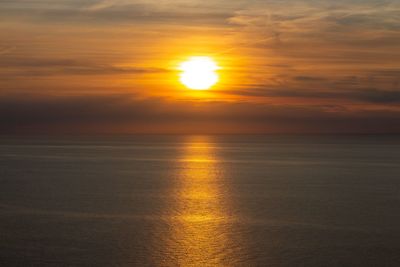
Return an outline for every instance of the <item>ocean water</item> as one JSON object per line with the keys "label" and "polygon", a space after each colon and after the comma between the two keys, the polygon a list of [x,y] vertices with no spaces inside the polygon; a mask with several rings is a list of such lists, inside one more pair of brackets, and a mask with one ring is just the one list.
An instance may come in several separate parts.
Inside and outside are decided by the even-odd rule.
{"label": "ocean water", "polygon": [[272,266],[400,266],[400,137],[391,136],[155,136],[32,138],[0,137],[0,266]]}

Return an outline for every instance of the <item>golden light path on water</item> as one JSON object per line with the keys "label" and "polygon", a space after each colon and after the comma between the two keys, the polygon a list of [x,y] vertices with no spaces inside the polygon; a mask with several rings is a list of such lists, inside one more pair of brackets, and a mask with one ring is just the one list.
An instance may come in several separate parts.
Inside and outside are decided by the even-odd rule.
{"label": "golden light path on water", "polygon": [[180,161],[177,176],[177,183],[175,188],[176,200],[172,211],[174,219],[171,229],[171,237],[166,245],[168,249],[168,253],[177,266],[229,266],[227,260],[230,249],[227,249],[231,243],[229,239],[229,231],[227,225],[227,202],[226,195],[223,190],[223,181],[225,171],[221,165],[216,153],[215,148],[209,141],[207,137],[193,137],[185,144],[182,157]]}

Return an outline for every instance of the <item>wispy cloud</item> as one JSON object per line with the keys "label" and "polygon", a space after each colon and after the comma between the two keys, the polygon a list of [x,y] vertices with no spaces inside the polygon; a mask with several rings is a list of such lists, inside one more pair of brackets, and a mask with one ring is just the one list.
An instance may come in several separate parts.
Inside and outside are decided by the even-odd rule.
{"label": "wispy cloud", "polygon": [[14,50],[15,48],[15,46],[5,46],[1,47],[0,45],[0,56],[3,55],[8,54]]}
{"label": "wispy cloud", "polygon": [[92,24],[101,24],[105,25],[119,23],[136,23],[149,24],[162,23],[179,24],[184,23],[188,24],[205,23],[209,25],[216,24],[223,24],[226,19],[232,14],[227,12],[222,8],[210,10],[206,8],[199,2],[192,3],[185,1],[178,2],[168,1],[132,1],[116,0],[94,1],[69,1],[63,0],[58,2],[50,1],[43,1],[11,3],[11,2],[0,3],[0,13],[4,18],[20,20],[25,20],[46,23],[50,22],[55,23]]}
{"label": "wispy cloud", "polygon": [[0,71],[2,67],[8,71],[4,74],[0,74],[0,77],[4,75],[8,77],[13,76],[41,76],[64,75],[107,75],[130,74],[141,74],[160,73],[169,72],[169,70],[160,68],[123,67],[97,63],[93,62],[80,62],[75,60],[67,59],[43,58],[38,58],[16,57],[8,56],[10,57],[3,57],[0,63]]}

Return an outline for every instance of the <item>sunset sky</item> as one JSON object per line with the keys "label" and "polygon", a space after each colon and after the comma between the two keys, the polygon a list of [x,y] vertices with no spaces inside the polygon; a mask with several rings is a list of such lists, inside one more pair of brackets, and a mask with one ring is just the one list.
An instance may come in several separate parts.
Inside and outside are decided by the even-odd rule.
{"label": "sunset sky", "polygon": [[[216,0],[212,1],[194,0],[1,0],[0,6],[0,133],[275,133],[400,133],[400,0]],[[179,82],[179,65],[192,56],[208,56],[218,64],[219,82],[209,90],[199,91],[190,90]]]}

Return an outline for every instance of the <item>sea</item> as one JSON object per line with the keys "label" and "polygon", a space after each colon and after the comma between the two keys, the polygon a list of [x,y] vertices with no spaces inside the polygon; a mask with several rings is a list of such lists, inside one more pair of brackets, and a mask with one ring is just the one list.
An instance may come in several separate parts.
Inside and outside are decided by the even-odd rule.
{"label": "sea", "polygon": [[108,266],[288,266],[321,267],[370,266],[400,266],[400,136],[390,135],[131,135],[118,136],[0,136],[0,266]]}

